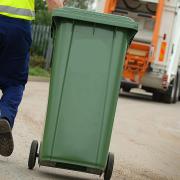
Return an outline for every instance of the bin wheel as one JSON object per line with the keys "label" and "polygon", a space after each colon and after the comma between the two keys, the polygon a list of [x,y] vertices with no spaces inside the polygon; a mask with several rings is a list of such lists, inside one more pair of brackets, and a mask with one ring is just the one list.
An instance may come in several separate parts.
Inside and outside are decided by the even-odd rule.
{"label": "bin wheel", "polygon": [[104,173],[104,180],[110,180],[112,175],[114,164],[114,154],[110,153],[109,152],[108,159],[106,169]]}
{"label": "bin wheel", "polygon": [[38,158],[38,152],[37,154],[38,148],[38,141],[34,140],[33,141],[31,144],[30,152],[29,155],[28,164],[28,168],[31,170],[34,168],[36,161],[37,156]]}

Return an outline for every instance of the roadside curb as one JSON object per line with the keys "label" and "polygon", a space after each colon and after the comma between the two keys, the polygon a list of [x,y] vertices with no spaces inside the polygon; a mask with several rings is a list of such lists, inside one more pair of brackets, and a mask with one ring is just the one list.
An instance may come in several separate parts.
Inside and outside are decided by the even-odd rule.
{"label": "roadside curb", "polygon": [[43,82],[49,82],[50,80],[51,79],[47,77],[35,76],[29,76],[28,79],[28,81]]}

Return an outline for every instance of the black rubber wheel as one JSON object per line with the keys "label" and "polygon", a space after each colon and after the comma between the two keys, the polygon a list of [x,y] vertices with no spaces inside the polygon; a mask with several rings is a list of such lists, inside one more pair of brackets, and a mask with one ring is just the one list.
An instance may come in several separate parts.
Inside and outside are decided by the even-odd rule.
{"label": "black rubber wheel", "polygon": [[131,89],[132,88],[127,87],[123,87],[122,90],[125,92],[129,93]]}
{"label": "black rubber wheel", "polygon": [[104,173],[104,180],[110,180],[112,175],[114,164],[114,154],[110,153],[109,152],[108,159],[105,172]]}
{"label": "black rubber wheel", "polygon": [[179,69],[177,75],[176,86],[175,95],[173,103],[177,103],[175,102],[179,101],[180,95],[180,71]]}
{"label": "black rubber wheel", "polygon": [[158,92],[154,92],[152,97],[153,101],[157,102],[161,102],[162,100],[162,93]]}
{"label": "black rubber wheel", "polygon": [[28,167],[31,171],[34,167],[36,162],[36,158],[38,157],[38,152],[37,154],[38,148],[38,141],[34,140],[33,141],[31,145],[29,156],[28,163]]}
{"label": "black rubber wheel", "polygon": [[179,95],[178,99],[180,102],[180,67],[178,70],[178,81],[179,85],[178,83],[179,91]]}
{"label": "black rubber wheel", "polygon": [[177,76],[171,84],[167,91],[163,96],[163,100],[164,102],[169,104],[174,103],[175,103],[175,98],[176,88]]}
{"label": "black rubber wheel", "polygon": [[124,3],[127,8],[131,10],[137,10],[140,6],[141,8],[141,3],[137,0],[132,0],[134,1],[127,2],[127,0],[123,0]]}

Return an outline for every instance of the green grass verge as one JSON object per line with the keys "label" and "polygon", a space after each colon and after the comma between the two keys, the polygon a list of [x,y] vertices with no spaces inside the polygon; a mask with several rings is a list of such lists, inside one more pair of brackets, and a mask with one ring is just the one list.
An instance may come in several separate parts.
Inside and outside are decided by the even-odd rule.
{"label": "green grass verge", "polygon": [[29,75],[34,76],[48,77],[50,77],[50,73],[46,70],[40,67],[30,67],[29,71]]}

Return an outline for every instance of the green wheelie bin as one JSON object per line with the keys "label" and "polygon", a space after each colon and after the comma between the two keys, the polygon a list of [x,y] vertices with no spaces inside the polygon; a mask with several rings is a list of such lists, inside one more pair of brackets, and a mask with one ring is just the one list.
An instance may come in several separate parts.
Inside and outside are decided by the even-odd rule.
{"label": "green wheelie bin", "polygon": [[40,166],[46,166],[66,169],[80,171],[100,175],[104,175],[104,180],[110,180],[112,174],[114,161],[114,155],[109,152],[109,148],[118,96],[123,66],[126,50],[137,31],[137,24],[129,18],[125,17],[107,14],[103,14],[89,11],[71,8],[63,8],[54,11],[52,17],[53,56],[52,59],[52,69],[49,96],[46,120],[44,130],[43,138],[38,149],[38,143],[35,139],[31,145],[28,164],[29,169],[33,169],[37,158]]}

